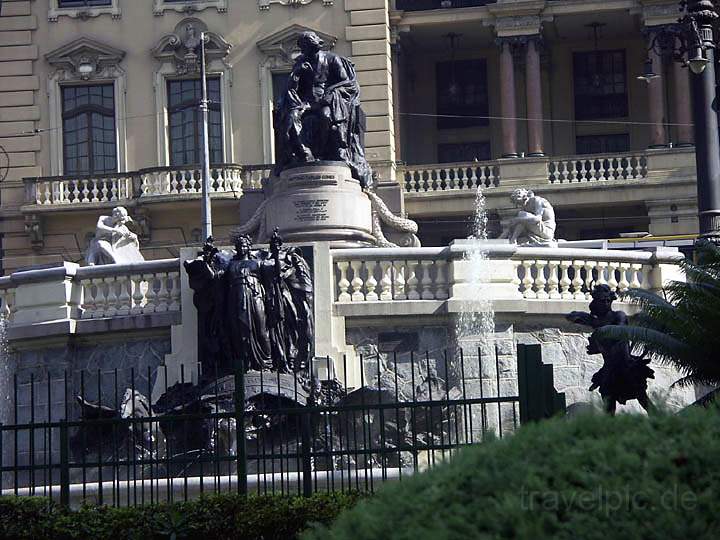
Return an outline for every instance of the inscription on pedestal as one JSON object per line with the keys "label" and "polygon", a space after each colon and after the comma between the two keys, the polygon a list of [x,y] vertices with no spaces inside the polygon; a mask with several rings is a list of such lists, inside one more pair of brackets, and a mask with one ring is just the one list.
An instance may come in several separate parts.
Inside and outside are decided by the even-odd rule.
{"label": "inscription on pedestal", "polygon": [[295,220],[299,222],[321,222],[329,220],[329,214],[328,207],[329,199],[314,199],[312,200],[301,200],[293,201],[293,205],[296,209]]}
{"label": "inscription on pedestal", "polygon": [[321,182],[325,183],[329,182],[333,183],[337,183],[337,176],[334,174],[317,174],[308,173],[304,174],[299,174],[291,177],[291,182]]}

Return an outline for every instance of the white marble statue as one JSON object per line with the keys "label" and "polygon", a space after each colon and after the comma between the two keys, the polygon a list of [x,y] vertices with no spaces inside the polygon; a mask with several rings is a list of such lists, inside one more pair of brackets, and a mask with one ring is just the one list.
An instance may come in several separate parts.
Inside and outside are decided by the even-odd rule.
{"label": "white marble statue", "polygon": [[113,209],[111,215],[100,216],[97,223],[95,235],[88,247],[85,258],[88,265],[121,264],[145,261],[141,252],[138,237],[126,226],[133,221],[124,207],[118,206]]}
{"label": "white marble statue", "polygon": [[523,188],[517,188],[511,194],[510,199],[519,210],[516,216],[503,223],[503,232],[500,237],[509,239],[511,243],[528,246],[542,246],[555,247],[557,244],[554,237],[556,226],[555,213],[551,204],[545,199],[536,195],[530,190]]}

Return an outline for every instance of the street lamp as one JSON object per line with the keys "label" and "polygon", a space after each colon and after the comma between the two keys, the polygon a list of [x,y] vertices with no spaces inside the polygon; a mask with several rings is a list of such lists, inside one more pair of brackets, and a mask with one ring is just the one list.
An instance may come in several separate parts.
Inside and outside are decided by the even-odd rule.
{"label": "street lamp", "polygon": [[[679,5],[684,13],[677,23],[660,28],[651,39],[650,50],[671,54],[674,60],[681,62],[690,69],[690,87],[692,99],[692,111],[696,152],[697,190],[700,240],[720,244],[720,135],[718,131],[718,112],[714,104],[716,97],[715,53],[715,29],[719,16],[713,0],[682,0]],[[645,62],[642,79],[647,80],[645,76],[654,75],[650,57]]]}

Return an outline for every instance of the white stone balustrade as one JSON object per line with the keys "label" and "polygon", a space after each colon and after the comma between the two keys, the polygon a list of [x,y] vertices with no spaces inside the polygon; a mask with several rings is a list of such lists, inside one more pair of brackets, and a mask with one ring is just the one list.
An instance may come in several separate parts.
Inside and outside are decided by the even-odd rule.
{"label": "white stone balustrade", "polygon": [[127,265],[109,265],[81,268],[76,277],[83,291],[82,299],[81,319],[94,319],[166,312],[179,311],[181,290],[178,258]]}
{"label": "white stone balustrade", "polygon": [[447,272],[449,248],[412,248],[378,249],[363,249],[332,250],[336,278],[335,289],[335,300],[341,303],[361,302],[443,300],[448,298],[448,276]]}
{"label": "white stone balustrade", "polygon": [[[140,181],[140,197],[165,196],[179,194],[202,194],[202,169],[198,166],[186,166],[173,168],[163,167],[139,171]],[[243,171],[241,166],[235,165],[219,165],[211,167],[210,193],[235,193],[240,197],[243,187]]]}
{"label": "white stone balustrade", "polygon": [[618,180],[646,179],[648,172],[648,157],[643,153],[624,153],[622,154],[609,154],[567,157],[563,158],[551,158],[548,162],[548,179],[550,183],[567,183],[600,182]]}
{"label": "white stone balustrade", "polygon": [[[136,171],[89,176],[62,176],[25,178],[26,204],[46,207],[116,203],[141,198],[149,201],[155,198],[181,196],[199,196],[202,191],[202,169],[198,166],[144,168]],[[226,194],[237,197],[241,196],[244,189],[262,189],[262,180],[272,173],[272,165],[254,165],[220,164],[211,166],[211,179],[210,192],[216,194]]]}
{"label": "white stone balustrade", "polygon": [[401,167],[401,172],[404,179],[404,188],[407,193],[442,191],[455,191],[468,190],[473,192],[479,188],[499,187],[501,180],[500,168],[497,162],[491,162],[474,162],[449,164],[417,165]]}
{"label": "white stone balustrade", "polygon": [[128,199],[132,197],[132,176],[129,172],[125,174],[111,174],[94,177],[52,177],[38,178],[32,186],[29,196],[29,202],[39,205],[63,205],[114,202]]}
{"label": "white stone balustrade", "polygon": [[[561,312],[564,304],[589,301],[592,288],[596,285],[608,285],[612,291],[623,292],[631,288],[657,290],[670,279],[682,279],[677,263],[683,257],[676,249],[658,248],[648,251],[632,251],[566,248],[539,248],[519,247],[508,244],[488,244],[488,282],[483,286],[489,300],[501,302],[514,301],[539,302],[558,305],[556,311]],[[405,304],[426,301],[449,301],[450,311],[472,309],[466,305],[478,291],[469,284],[472,274],[471,263],[465,256],[467,243],[459,242],[446,248],[344,249],[332,251],[335,280],[334,295],[336,305],[366,304],[387,302]],[[464,301],[466,307],[453,304]]]}

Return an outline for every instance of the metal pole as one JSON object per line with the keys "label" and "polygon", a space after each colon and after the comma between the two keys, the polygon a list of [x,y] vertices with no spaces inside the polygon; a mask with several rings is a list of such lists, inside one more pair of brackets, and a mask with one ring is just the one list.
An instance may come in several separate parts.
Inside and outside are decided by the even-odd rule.
{"label": "metal pole", "polygon": [[202,96],[199,107],[202,115],[202,143],[203,145],[202,154],[202,227],[203,239],[205,240],[212,236],[212,214],[210,196],[210,185],[211,181],[210,164],[210,158],[208,129],[209,102],[207,92],[207,82],[205,48],[205,32],[201,32],[201,74]]}
{"label": "metal pole", "polygon": [[714,20],[717,16],[712,3],[705,0],[696,0],[689,3],[687,13],[697,22],[707,63],[703,72],[699,74],[690,73],[690,80],[696,153],[698,208],[699,212],[699,238],[717,243],[720,239],[720,140],[716,102],[715,47],[713,25]]}

